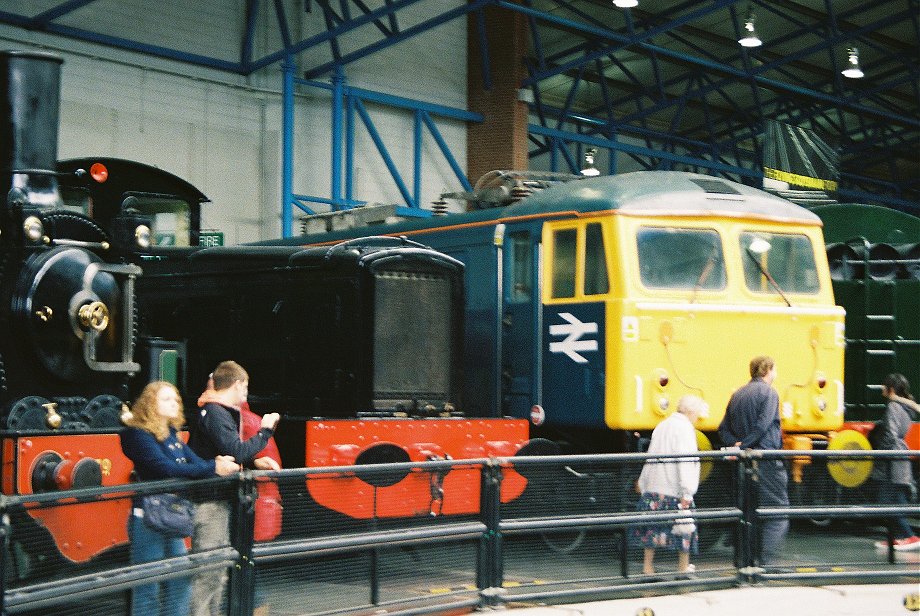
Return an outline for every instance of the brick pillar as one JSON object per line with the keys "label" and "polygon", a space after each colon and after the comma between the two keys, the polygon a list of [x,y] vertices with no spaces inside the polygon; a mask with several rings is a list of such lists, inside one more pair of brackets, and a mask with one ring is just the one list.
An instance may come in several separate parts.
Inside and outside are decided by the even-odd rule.
{"label": "brick pillar", "polygon": [[484,11],[486,36],[488,41],[488,57],[492,83],[491,89],[486,90],[483,78],[482,59],[477,16],[474,12],[468,16],[468,52],[467,75],[468,109],[483,114],[485,122],[467,124],[467,174],[473,184],[487,172],[500,169],[527,170],[529,165],[527,132],[528,118],[528,105],[518,100],[518,88],[527,75],[523,60],[529,51],[527,19],[521,13],[488,6]]}

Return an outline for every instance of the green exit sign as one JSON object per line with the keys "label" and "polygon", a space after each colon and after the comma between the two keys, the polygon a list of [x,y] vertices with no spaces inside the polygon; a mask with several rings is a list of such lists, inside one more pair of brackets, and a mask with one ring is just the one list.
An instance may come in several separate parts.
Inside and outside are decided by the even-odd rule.
{"label": "green exit sign", "polygon": [[205,247],[224,246],[224,236],[223,232],[212,230],[201,230],[199,237],[199,246]]}

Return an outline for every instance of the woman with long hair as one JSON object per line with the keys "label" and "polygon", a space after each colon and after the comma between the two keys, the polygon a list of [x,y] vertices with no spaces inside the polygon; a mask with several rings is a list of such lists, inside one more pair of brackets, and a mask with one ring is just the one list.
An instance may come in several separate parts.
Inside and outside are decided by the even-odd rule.
{"label": "woman with long hair", "polygon": [[[912,412],[916,405],[913,401],[908,380],[903,374],[894,373],[886,376],[882,385],[882,394],[888,401],[884,414],[880,422],[883,431],[879,449],[905,451],[909,449],[905,439],[912,423]],[[897,505],[904,505],[908,503],[913,476],[910,459],[876,460],[871,476],[878,488],[878,500],[880,504]],[[894,550],[900,551],[913,550],[920,550],[920,537],[916,536],[906,518],[902,516],[893,516],[889,521]],[[881,549],[889,549],[888,540],[877,542],[876,546]]]}
{"label": "woman with long hair", "polygon": [[[121,449],[133,463],[138,480],[158,480],[172,478],[194,479],[229,475],[241,469],[231,456],[218,456],[213,460],[202,460],[177,436],[184,423],[184,418],[181,398],[175,386],[168,382],[158,381],[147,384],[133,406],[130,419],[125,420],[126,427],[121,434]],[[189,578],[177,578],[158,583],[141,585],[134,588],[132,595],[132,615],[186,616],[189,612],[190,584]],[[187,554],[184,538],[169,537],[147,526],[144,521],[139,499],[135,499],[128,523],[128,532],[132,565]]]}

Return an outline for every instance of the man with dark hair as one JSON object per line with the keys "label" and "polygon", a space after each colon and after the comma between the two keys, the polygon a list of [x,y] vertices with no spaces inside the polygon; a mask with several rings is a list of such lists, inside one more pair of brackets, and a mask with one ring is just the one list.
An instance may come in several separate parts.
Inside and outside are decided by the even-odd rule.
{"label": "man with dark hair", "polygon": [[[198,412],[198,421],[190,436],[189,445],[202,459],[212,459],[219,455],[230,455],[245,467],[266,470],[280,470],[280,465],[270,457],[256,457],[268,443],[280,418],[276,412],[262,416],[260,430],[244,442],[241,437],[240,410],[248,395],[248,373],[234,361],[224,361],[217,366],[211,376],[214,389]],[[192,542],[193,551],[202,551],[227,545],[229,538],[229,505],[221,499],[199,503],[196,512],[195,530]],[[226,582],[226,571],[217,570],[198,573],[193,583],[192,604],[193,616],[206,616],[220,614]]]}
{"label": "man with dark hair", "polygon": [[[723,444],[746,449],[776,450],[782,448],[782,437],[779,410],[779,395],[772,385],[777,375],[774,359],[767,356],[758,356],[750,361],[751,380],[732,395],[719,428],[719,435]],[[788,507],[787,472],[783,461],[778,459],[755,460],[759,506]],[[777,554],[781,551],[789,525],[788,518],[761,520],[760,547],[760,564],[765,565],[772,564]]]}

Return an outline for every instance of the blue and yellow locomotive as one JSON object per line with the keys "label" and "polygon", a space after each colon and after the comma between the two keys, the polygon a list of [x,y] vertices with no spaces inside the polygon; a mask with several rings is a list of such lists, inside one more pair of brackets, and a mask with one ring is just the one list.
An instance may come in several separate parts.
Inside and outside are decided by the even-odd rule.
{"label": "blue and yellow locomotive", "polygon": [[[747,365],[752,357],[765,354],[776,357],[783,428],[790,448],[820,447],[843,422],[844,310],[835,305],[819,217],[809,211],[770,193],[723,179],[685,172],[652,171],[567,181],[553,174],[494,172],[471,193],[458,195],[471,201],[474,209],[465,213],[372,227],[374,233],[409,237],[460,259],[466,266],[466,402],[479,412],[531,419],[534,434],[549,436],[574,451],[627,451],[641,447],[640,438],[672,411],[682,394],[700,394],[714,410],[699,428],[714,433],[731,392],[748,380]],[[334,242],[369,229],[365,227],[284,240],[307,245]]]}

